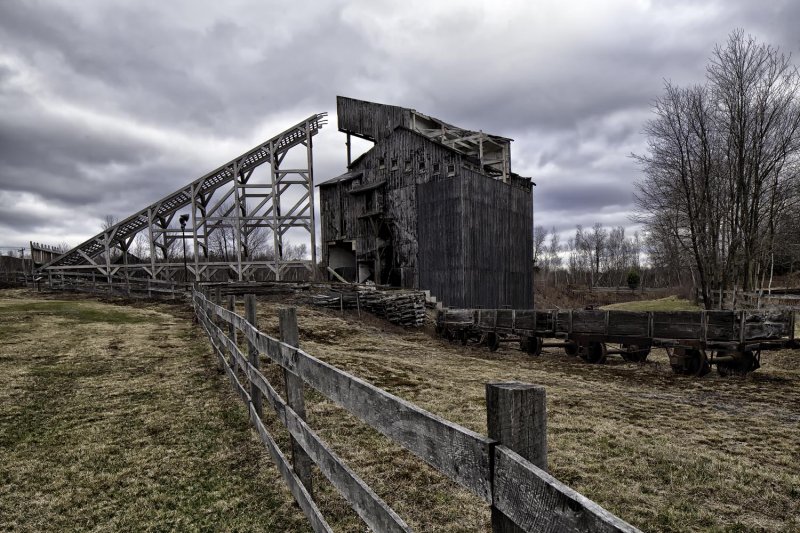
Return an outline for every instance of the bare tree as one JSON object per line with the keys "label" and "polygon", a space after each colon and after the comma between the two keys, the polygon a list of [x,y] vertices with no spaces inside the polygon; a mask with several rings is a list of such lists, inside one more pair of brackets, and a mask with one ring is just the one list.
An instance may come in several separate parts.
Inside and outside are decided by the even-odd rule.
{"label": "bare tree", "polygon": [[118,221],[118,217],[107,213],[104,217],[101,223],[102,230],[105,231],[117,225]]}
{"label": "bare tree", "polygon": [[242,257],[250,259],[272,259],[274,255],[273,248],[268,241],[270,234],[266,228],[254,221],[246,220],[243,217],[237,226],[235,206],[231,200],[221,205],[218,210],[223,218],[209,225],[208,236],[209,254],[215,255],[224,261],[233,261],[237,256],[239,243],[236,237],[237,230],[241,230]]}
{"label": "bare tree", "polygon": [[283,247],[283,260],[287,261],[296,260],[301,260],[306,259],[309,254],[308,245],[304,243],[294,245],[288,241]]}
{"label": "bare tree", "polygon": [[534,228],[533,251],[533,262],[535,266],[539,266],[539,259],[543,251],[544,244],[548,234],[546,229],[542,226],[537,226]]}
{"label": "bare tree", "polygon": [[637,185],[638,220],[647,224],[651,247],[657,243],[665,251],[677,246],[681,251],[677,257],[690,257],[692,278],[700,289],[706,306],[712,307],[712,292],[740,287],[747,290],[758,285],[759,274],[763,278],[768,261],[773,262],[780,216],[796,206],[796,196],[800,150],[800,75],[788,58],[769,45],[760,44],[740,31],[734,31],[726,44],[715,48],[705,85],[682,88],[667,83],[664,94],[654,104],[655,117],[647,124],[648,154],[635,157],[643,167],[644,177]]}
{"label": "bare tree", "polygon": [[550,240],[547,249],[547,258],[548,270],[553,271],[553,281],[554,285],[558,286],[558,272],[561,268],[562,260],[560,253],[562,250],[560,243],[560,238],[554,226],[550,233]]}
{"label": "bare tree", "polygon": [[598,223],[593,224],[592,232],[586,234],[586,245],[591,265],[590,286],[594,286],[599,280],[601,269],[601,263],[604,259],[606,242],[609,233]]}

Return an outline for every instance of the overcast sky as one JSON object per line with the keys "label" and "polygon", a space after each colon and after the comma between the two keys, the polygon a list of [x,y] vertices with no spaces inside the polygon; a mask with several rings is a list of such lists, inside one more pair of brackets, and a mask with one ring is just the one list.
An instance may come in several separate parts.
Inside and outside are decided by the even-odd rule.
{"label": "overcast sky", "polygon": [[640,173],[628,155],[644,151],[643,123],[651,116],[650,105],[667,79],[683,84],[702,81],[714,44],[723,42],[735,27],[800,56],[800,1],[587,1],[451,2],[437,1],[199,2],[195,0],[79,1],[0,1],[0,246],[23,246],[30,240],[75,245],[98,232],[104,214],[127,216],[314,113],[330,111],[332,121],[314,140],[317,183],[345,171],[344,135],[335,129],[336,94],[414,108],[457,125],[513,138],[512,170],[535,179],[535,223],[571,234],[576,224],[631,227],[632,185]]}

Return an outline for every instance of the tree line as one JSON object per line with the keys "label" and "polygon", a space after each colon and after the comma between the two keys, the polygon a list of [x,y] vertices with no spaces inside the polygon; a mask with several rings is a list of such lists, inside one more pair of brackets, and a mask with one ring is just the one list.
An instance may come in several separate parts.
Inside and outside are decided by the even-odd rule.
{"label": "tree line", "polygon": [[632,271],[639,277],[642,270],[642,242],[638,231],[627,237],[625,227],[607,228],[596,222],[591,228],[585,228],[581,225],[576,226],[575,234],[562,243],[561,238],[555,227],[549,231],[541,225],[534,228],[534,264],[539,277],[543,282],[555,285],[618,286],[625,286]]}

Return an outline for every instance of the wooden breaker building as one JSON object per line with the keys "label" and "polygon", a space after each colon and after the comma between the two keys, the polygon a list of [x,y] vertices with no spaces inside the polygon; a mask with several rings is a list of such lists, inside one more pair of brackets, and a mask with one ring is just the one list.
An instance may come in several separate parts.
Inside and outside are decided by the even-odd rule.
{"label": "wooden breaker building", "polygon": [[[411,109],[337,97],[338,129],[347,134],[348,172],[319,185],[323,262],[347,281],[368,282],[429,291],[448,307],[533,308],[532,221],[532,180],[511,172],[510,147],[511,139],[459,128]],[[367,152],[351,162],[351,135],[376,143]]]}

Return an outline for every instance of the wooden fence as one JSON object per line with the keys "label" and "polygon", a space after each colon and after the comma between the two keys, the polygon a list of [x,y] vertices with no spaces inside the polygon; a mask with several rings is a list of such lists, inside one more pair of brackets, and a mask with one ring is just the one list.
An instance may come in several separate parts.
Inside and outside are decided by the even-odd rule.
{"label": "wooden fence", "polygon": [[[713,307],[721,309],[777,309],[800,310],[800,294],[791,290],[779,289],[772,292],[765,290],[750,292],[738,290],[734,291],[728,290],[724,291],[718,290],[710,292]],[[698,302],[702,302],[702,296],[697,288],[694,296]]]}
{"label": "wooden fence", "polygon": [[0,283],[11,286],[15,286],[24,287],[30,277],[21,272],[14,272],[0,271]]}
{"label": "wooden fence", "polygon": [[53,272],[44,272],[34,278],[33,288],[39,289],[44,286],[52,290],[83,292],[113,296],[140,297],[181,297],[187,294],[191,286],[181,282],[169,280],[155,280],[148,278],[126,278],[118,276],[109,277],[105,275],[92,273]]}
{"label": "wooden fence", "polygon": [[[195,312],[235,390],[247,407],[252,423],[315,532],[332,531],[314,502],[310,468],[313,463],[348,502],[368,527],[377,532],[411,531],[409,526],[351,469],[335,453],[305,421],[304,384],[308,384],[322,394],[474,494],[491,506],[493,531],[598,532],[634,532],[638,530],[546,473],[546,410],[544,388],[518,383],[486,384],[489,437],[483,436],[439,417],[316,358],[299,349],[296,316],[293,308],[282,309],[279,314],[281,341],[267,335],[256,329],[256,302],[254,294],[244,295],[246,318],[235,313],[235,295],[228,295],[227,309],[213,302],[201,291],[192,291]],[[270,435],[261,419],[264,400],[270,405],[291,436],[291,462]],[[287,399],[282,399],[259,369],[259,353],[284,368]],[[246,340],[247,355],[239,348],[239,333]]]}

